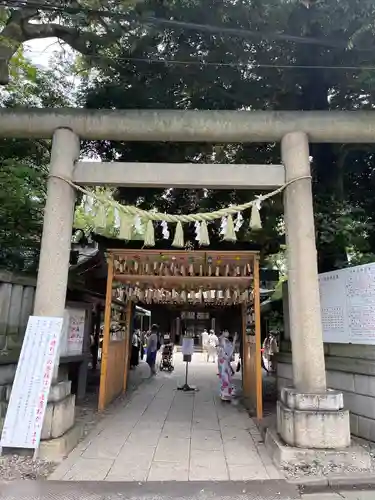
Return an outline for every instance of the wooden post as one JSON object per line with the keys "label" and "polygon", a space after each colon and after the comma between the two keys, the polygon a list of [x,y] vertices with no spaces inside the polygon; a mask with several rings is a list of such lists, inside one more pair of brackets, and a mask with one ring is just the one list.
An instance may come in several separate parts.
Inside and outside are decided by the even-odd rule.
{"label": "wooden post", "polygon": [[126,392],[127,388],[127,384],[129,368],[129,361],[131,345],[130,339],[131,335],[131,330],[132,322],[131,324],[132,316],[132,304],[131,300],[128,300],[126,310],[126,329],[124,342],[125,342],[124,362],[123,385],[123,392]]}
{"label": "wooden post", "polygon": [[259,267],[259,256],[254,257],[254,299],[255,333],[256,374],[256,411],[257,419],[259,420],[263,418],[263,406],[262,383],[261,351],[261,328],[260,305],[260,290]]}
{"label": "wooden post", "polygon": [[242,353],[241,351],[242,371],[243,394],[246,402],[250,397],[250,391],[249,380],[250,376],[249,359],[249,346],[247,337],[246,332],[247,305],[245,302],[241,306],[242,335]]}
{"label": "wooden post", "polygon": [[104,327],[104,333],[102,349],[101,370],[100,378],[99,401],[98,409],[101,411],[105,410],[107,399],[107,380],[108,360],[108,356],[110,340],[111,309],[112,299],[113,272],[114,264],[114,257],[111,253],[108,258],[108,271],[107,278],[106,297],[105,304]]}

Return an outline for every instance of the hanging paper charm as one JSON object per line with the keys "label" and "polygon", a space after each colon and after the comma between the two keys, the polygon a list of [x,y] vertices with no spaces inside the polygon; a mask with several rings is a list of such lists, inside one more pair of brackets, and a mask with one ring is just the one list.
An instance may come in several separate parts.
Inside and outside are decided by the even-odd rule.
{"label": "hanging paper charm", "polygon": [[195,229],[195,235],[196,233],[195,240],[199,242],[200,240],[201,225],[199,221],[195,221],[194,225]]}
{"label": "hanging paper charm", "polygon": [[262,196],[260,195],[256,197],[256,201],[252,204],[250,220],[250,229],[254,230],[258,230],[262,228],[262,225],[260,216],[260,212],[262,200]]}
{"label": "hanging paper charm", "polygon": [[244,220],[241,212],[238,212],[236,217],[235,224],[235,232],[238,232],[242,226],[243,224],[243,220]]}
{"label": "hanging paper charm", "polygon": [[162,221],[161,224],[162,229],[162,233],[163,239],[169,239],[170,235],[170,233],[168,227],[168,223],[166,221]]}
{"label": "hanging paper charm", "polygon": [[236,237],[234,226],[233,219],[231,215],[230,214],[227,218],[225,229],[224,240],[227,241],[235,242],[237,238]]}
{"label": "hanging paper charm", "polygon": [[221,236],[225,236],[226,232],[227,221],[226,217],[222,217],[221,221],[220,230],[220,234]]}

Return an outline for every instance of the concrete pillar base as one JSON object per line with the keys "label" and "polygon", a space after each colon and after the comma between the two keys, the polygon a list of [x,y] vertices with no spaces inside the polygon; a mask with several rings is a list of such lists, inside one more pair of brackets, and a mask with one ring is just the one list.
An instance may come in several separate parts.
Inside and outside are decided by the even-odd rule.
{"label": "concrete pillar base", "polygon": [[64,379],[52,385],[50,391],[42,430],[40,446],[38,452],[38,456],[43,459],[55,462],[59,462],[75,447],[82,436],[82,426],[75,423],[75,395],[71,395],[71,381]]}
{"label": "concrete pillar base", "polygon": [[77,445],[83,435],[83,426],[80,424],[76,424],[61,436],[57,438],[41,441],[38,451],[38,457],[41,459],[58,463],[62,461]]}
{"label": "concrete pillar base", "polygon": [[266,448],[274,463],[277,467],[292,468],[296,466],[307,466],[316,468],[318,463],[321,470],[327,470],[331,469],[335,470],[339,469],[345,472],[349,468],[352,473],[354,469],[359,472],[364,472],[371,469],[372,465],[372,460],[368,451],[362,446],[354,442],[348,447],[340,449],[316,449],[295,447],[287,445],[281,438],[275,429],[268,428],[266,432],[265,443]]}
{"label": "concrete pillar base", "polygon": [[349,447],[351,442],[350,435],[349,411],[343,409],[343,395],[336,391],[328,390],[325,394],[298,393],[294,388],[282,388],[281,397],[277,404],[277,432],[287,445],[299,448],[316,449],[341,449]]}

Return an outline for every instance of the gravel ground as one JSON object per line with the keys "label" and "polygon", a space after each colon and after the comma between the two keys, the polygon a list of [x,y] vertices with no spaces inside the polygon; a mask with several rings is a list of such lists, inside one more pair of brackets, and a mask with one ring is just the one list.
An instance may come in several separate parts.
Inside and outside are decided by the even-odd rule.
{"label": "gravel ground", "polygon": [[52,473],[55,468],[55,464],[41,460],[35,460],[31,457],[16,455],[7,455],[0,458],[0,481],[9,481],[23,479],[28,480],[45,479]]}
{"label": "gravel ground", "polygon": [[[76,421],[83,426],[83,439],[87,436],[99,421],[106,415],[116,410],[117,406],[123,404],[124,400],[138,387],[145,377],[145,372],[144,367],[140,365],[138,370],[130,372],[129,381],[129,385],[127,395],[121,396],[104,412],[99,414],[97,410],[98,392],[98,385],[99,371],[90,374],[88,382],[88,393],[83,402],[76,406]],[[6,454],[0,457],[0,481],[11,481],[23,479],[28,480],[42,480],[47,478],[54,470],[58,465],[54,463],[38,459],[34,461],[32,456],[28,456],[17,454]]]}
{"label": "gravel ground", "polygon": [[321,477],[350,475],[366,474],[375,475],[375,443],[370,443],[356,438],[357,443],[355,444],[362,446],[370,454],[371,460],[371,464],[370,468],[362,469],[357,467],[334,464],[325,465],[321,464],[317,461],[313,466],[305,464],[297,464],[292,467],[288,467],[284,468],[284,473],[287,478],[292,479],[297,479],[307,477]]}

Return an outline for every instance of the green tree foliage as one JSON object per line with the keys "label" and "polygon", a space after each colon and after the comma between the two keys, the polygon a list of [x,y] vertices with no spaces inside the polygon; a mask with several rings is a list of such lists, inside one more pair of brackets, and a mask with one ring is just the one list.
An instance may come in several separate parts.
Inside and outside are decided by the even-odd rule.
{"label": "green tree foliage", "polygon": [[[36,140],[1,139],[0,144],[0,254],[0,267],[18,271],[35,272],[38,261],[45,199],[46,183],[50,151],[50,141]],[[0,91],[0,106],[5,107],[30,106],[45,107],[52,106],[62,106],[68,104],[69,80],[63,84],[61,73],[57,75],[53,70],[45,71],[36,68],[19,52],[12,62],[11,69],[11,78],[8,87]]]}
{"label": "green tree foliage", "polygon": [[[210,109],[326,110],[373,109],[373,71],[360,69],[375,67],[374,38],[374,0],[242,0],[235,2],[224,0],[204,0],[121,2],[96,2],[92,0],[42,3],[34,0],[26,7],[5,9],[2,16],[3,28],[0,50],[0,82],[8,82],[8,62],[21,43],[33,38],[58,37],[83,54],[74,67],[82,77],[80,104],[89,108]],[[375,250],[375,207],[372,194],[374,185],[374,148],[361,145],[312,144],[311,148],[320,271],[326,271],[347,263],[347,248],[364,255]],[[280,161],[279,146],[272,144],[221,145],[216,144],[120,143],[103,141],[86,144],[86,154],[95,154],[106,160],[192,162],[267,163]],[[250,192],[120,189],[116,195],[123,201],[170,212],[182,213],[213,209],[253,198]],[[238,237],[255,239],[268,249],[273,242],[282,243],[282,204],[280,197],[268,202],[262,211],[264,230],[250,236],[245,224]],[[25,86],[16,97],[23,104],[42,97],[33,88],[34,79],[29,75],[21,78]],[[48,106],[59,102],[61,91],[48,91],[41,101],[51,97]],[[218,238],[218,227],[213,225],[211,239]]]}
{"label": "green tree foliage", "polygon": [[[106,48],[100,57],[107,57],[107,65],[98,62],[96,77],[86,81],[81,91],[81,102],[89,108],[218,109],[321,110],[352,110],[372,108],[374,96],[368,73],[359,67],[375,65],[371,21],[375,18],[373,1],[328,0],[323,2],[261,0],[231,2],[211,0],[206,2],[187,0],[183,2],[148,2],[147,6],[157,17],[182,22],[181,26],[173,25],[147,29],[142,25],[130,30],[119,46]],[[320,271],[327,271],[347,264],[347,248],[357,248],[366,253],[374,248],[374,204],[370,195],[373,185],[373,147],[321,144],[312,144],[311,150]],[[280,162],[279,146],[272,144],[217,145],[116,143],[104,141],[87,145],[105,160],[143,161],[257,163]],[[119,190],[119,197],[129,203],[137,202],[146,207],[157,206],[159,210],[183,212],[212,209],[252,198],[253,192],[173,191],[138,190]],[[263,244],[283,240],[276,229],[282,221],[282,206],[280,197],[266,205],[262,213],[266,228],[259,233],[250,236],[244,228],[239,237],[256,239]],[[235,28],[238,35],[205,31],[188,23]]]}

